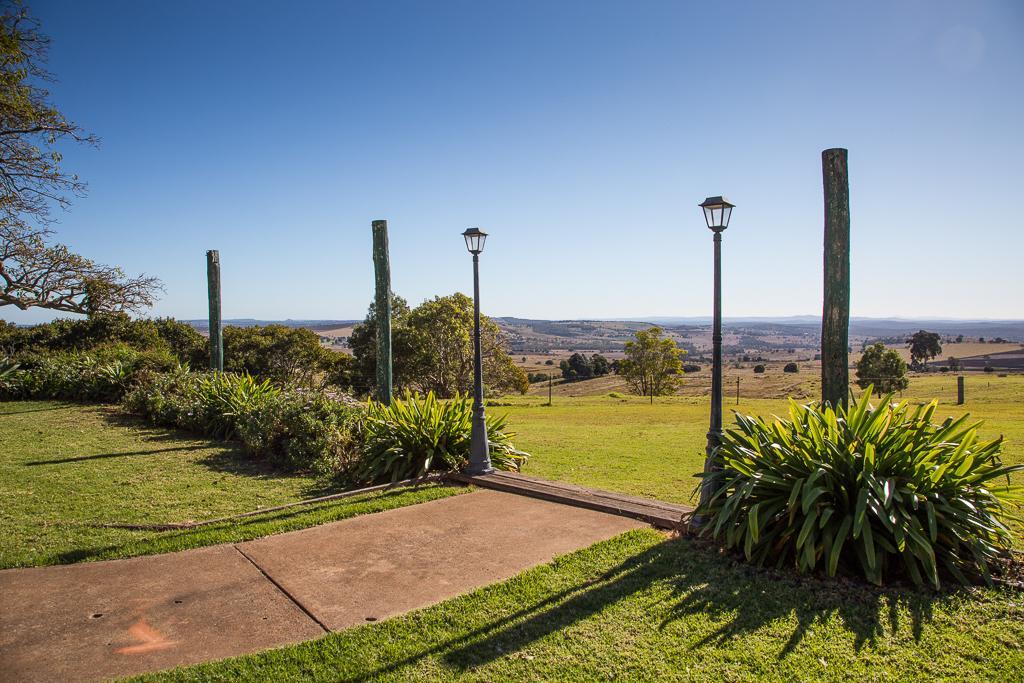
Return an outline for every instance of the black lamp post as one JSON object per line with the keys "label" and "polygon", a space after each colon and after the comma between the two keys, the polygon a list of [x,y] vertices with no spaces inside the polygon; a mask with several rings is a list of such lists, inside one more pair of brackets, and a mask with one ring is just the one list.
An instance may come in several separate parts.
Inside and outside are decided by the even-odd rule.
{"label": "black lamp post", "polygon": [[463,234],[467,248],[473,257],[474,281],[474,393],[470,456],[467,473],[471,475],[486,474],[493,471],[490,460],[483,395],[483,365],[480,326],[479,255],[483,250],[487,234],[477,228],[469,228]]}
{"label": "black lamp post", "polygon": [[[722,341],[721,324],[721,234],[728,226],[734,206],[720,195],[706,198],[700,205],[703,209],[707,225],[714,233],[714,292],[713,315],[713,359],[710,428],[707,437],[706,457],[704,471],[708,474],[714,470],[714,455],[719,445],[722,434],[722,366],[721,345]],[[715,493],[717,482],[712,478],[705,477],[701,483],[700,505],[706,505]]]}

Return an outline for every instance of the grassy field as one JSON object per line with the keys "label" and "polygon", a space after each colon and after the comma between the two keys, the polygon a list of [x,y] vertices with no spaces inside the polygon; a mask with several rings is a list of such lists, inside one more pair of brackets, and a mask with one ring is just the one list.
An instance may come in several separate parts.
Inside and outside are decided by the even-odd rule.
{"label": "grassy field", "polygon": [[207,519],[281,504],[331,492],[325,483],[308,477],[282,474],[244,457],[234,446],[149,427],[119,415],[113,408],[70,405],[48,402],[0,403],[0,568],[61,563],[156,553],[252,538],[455,494],[462,489],[435,486],[374,494],[249,518],[243,523],[218,524],[193,530],[157,532],[99,528],[94,524],[117,522],[151,524]]}
{"label": "grassy field", "polygon": [[[897,679],[1020,680],[1024,675],[1024,609],[1019,590],[972,589],[933,593],[756,570],[698,541],[642,530],[587,548],[506,581],[407,615],[278,650],[145,677],[148,681],[273,680],[497,680],[629,678],[637,679],[728,680]],[[309,478],[281,475],[243,458],[233,447],[142,426],[106,408],[42,403],[0,403],[0,567],[131,556],[249,538],[458,493],[458,489],[436,487],[386,494],[192,532],[133,532],[91,527],[94,522],[169,522],[240,512],[324,492],[321,484]],[[510,412],[519,446],[535,454],[526,471],[530,474],[680,502],[690,501],[702,461],[707,417],[707,398],[681,396],[663,399],[599,395],[557,399],[550,408],[537,395],[506,399],[490,412]],[[983,434],[1007,436],[1006,461],[1024,462],[1024,376],[970,378],[967,406],[957,407],[948,375],[914,378],[906,399],[941,398],[940,416],[968,411],[987,422]],[[744,399],[738,409],[762,414],[781,413],[787,405],[781,399]]]}
{"label": "grassy field", "polygon": [[509,680],[765,680],[1020,680],[1024,675],[1024,608],[1017,592],[980,590],[935,594],[878,589],[859,584],[756,571],[686,539],[668,540],[658,532],[641,529],[577,552],[503,582],[404,616],[335,634],[314,641],[240,658],[143,677],[144,682],[199,681]]}
{"label": "grassy field", "polygon": [[[692,502],[697,480],[691,475],[702,470],[708,423],[707,398],[680,396],[657,398],[652,406],[646,398],[631,396],[610,396],[603,394],[572,397],[555,394],[554,405],[546,407],[547,394],[508,398],[488,411],[510,414],[512,429],[519,433],[515,444],[533,456],[523,471],[527,474],[680,503]],[[1004,459],[1009,463],[1024,463],[1024,375],[967,377],[965,406],[956,406],[956,379],[946,374],[916,375],[902,397],[913,402],[939,398],[938,419],[968,412],[976,419],[983,420],[982,437],[1005,436]],[[741,399],[739,406],[727,395],[724,410],[763,415],[787,414],[786,399]],[[801,395],[817,394],[818,380],[803,373]],[[575,385],[606,382],[605,377]],[[731,413],[726,412],[726,425],[731,421]],[[1017,482],[1024,485],[1024,477],[1017,475]]]}

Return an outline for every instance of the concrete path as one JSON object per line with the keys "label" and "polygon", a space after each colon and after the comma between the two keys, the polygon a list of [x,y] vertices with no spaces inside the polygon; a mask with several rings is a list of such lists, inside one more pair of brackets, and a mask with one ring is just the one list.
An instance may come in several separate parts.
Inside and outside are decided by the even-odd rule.
{"label": "concrete path", "polygon": [[327,632],[385,618],[428,605],[504,579],[563,554],[644,525],[636,520],[496,491],[479,491],[248,542],[139,558],[61,566],[0,571],[0,677],[6,681],[92,681],[230,657],[315,638]]}

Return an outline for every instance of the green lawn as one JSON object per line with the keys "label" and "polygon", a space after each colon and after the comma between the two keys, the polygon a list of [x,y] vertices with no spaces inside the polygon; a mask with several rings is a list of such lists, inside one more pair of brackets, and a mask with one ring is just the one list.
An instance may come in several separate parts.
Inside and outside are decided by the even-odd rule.
{"label": "green lawn", "polygon": [[[692,476],[703,469],[709,411],[707,398],[672,397],[656,399],[653,405],[641,397],[601,397],[555,398],[554,406],[545,406],[546,397],[505,398],[505,405],[488,408],[490,412],[510,414],[511,428],[519,433],[515,445],[533,455],[523,473],[595,487],[682,503],[692,502],[697,479]],[[936,418],[970,412],[974,418],[985,421],[981,437],[1005,436],[1004,460],[1009,463],[1024,463],[1024,376],[997,377],[975,376],[967,378],[967,403],[956,407],[955,376],[938,375],[914,377],[903,398],[914,401],[941,399]],[[726,425],[731,422],[731,411],[767,415],[787,415],[788,405],[785,399],[741,399],[740,406],[727,399],[724,409]],[[1018,475],[1017,482],[1024,485],[1024,476]]]}
{"label": "green lawn", "polygon": [[[931,593],[754,569],[698,541],[642,530],[587,548],[506,581],[416,612],[290,647],[145,677],[144,681],[429,679],[514,680],[561,679],[805,680],[880,679],[1022,680],[1024,673],[1024,602],[1018,589],[973,589]],[[152,534],[95,529],[81,524],[90,521],[177,521],[250,509],[320,492],[315,481],[264,471],[227,446],[115,420],[104,408],[21,403],[0,405],[0,495],[3,501],[3,567],[132,555],[250,537],[457,492],[439,487],[389,495],[200,532]],[[659,399],[652,407],[641,399],[601,397],[556,400],[555,407],[542,407],[537,397],[523,397],[489,411],[510,413],[520,446],[533,454],[527,473],[680,502],[689,501],[702,460],[707,416],[706,398]],[[971,378],[966,407],[952,405],[954,397],[944,393],[940,414],[958,414],[965,409],[987,422],[985,436],[1006,435],[1006,461],[1024,462],[1024,378]],[[916,379],[905,396],[918,401],[948,389],[949,377]],[[766,414],[785,410],[784,400],[744,400],[739,409]]]}
{"label": "green lawn", "polygon": [[214,525],[190,531],[133,531],[95,527],[95,523],[163,523],[207,519],[281,504],[331,492],[325,482],[309,477],[283,474],[245,457],[235,446],[197,438],[178,432],[148,427],[119,414],[114,408],[41,402],[0,403],[0,568],[63,563],[140,555],[248,539],[456,494],[463,489],[435,486],[386,492],[248,518],[243,522]]}
{"label": "green lawn", "polygon": [[684,680],[1021,680],[1024,675],[1024,607],[1019,593],[982,590],[935,595],[872,588],[859,583],[827,581],[753,570],[688,540],[669,540],[655,531],[641,530],[595,545],[495,585],[398,618],[331,635],[318,640],[250,656],[143,677],[145,681],[237,681],[442,680]]}

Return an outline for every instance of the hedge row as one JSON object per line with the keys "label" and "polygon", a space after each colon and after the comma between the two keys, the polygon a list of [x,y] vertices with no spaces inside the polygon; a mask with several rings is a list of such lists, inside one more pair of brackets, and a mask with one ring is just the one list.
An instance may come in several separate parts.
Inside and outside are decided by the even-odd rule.
{"label": "hedge row", "polygon": [[[396,400],[391,407],[375,406],[371,410],[347,396],[292,387],[283,388],[247,374],[195,372],[180,365],[171,355],[140,351],[121,345],[87,353],[62,353],[37,357],[18,367],[0,358],[0,400],[61,400],[121,403],[124,409],[155,425],[177,428],[219,439],[240,441],[247,453],[289,470],[334,476],[343,484],[356,485],[389,481],[460,466],[467,461],[470,440],[471,404],[462,398],[442,405],[433,398]],[[527,456],[514,449],[502,418],[488,420],[488,434],[495,451],[495,467],[515,470]]]}

